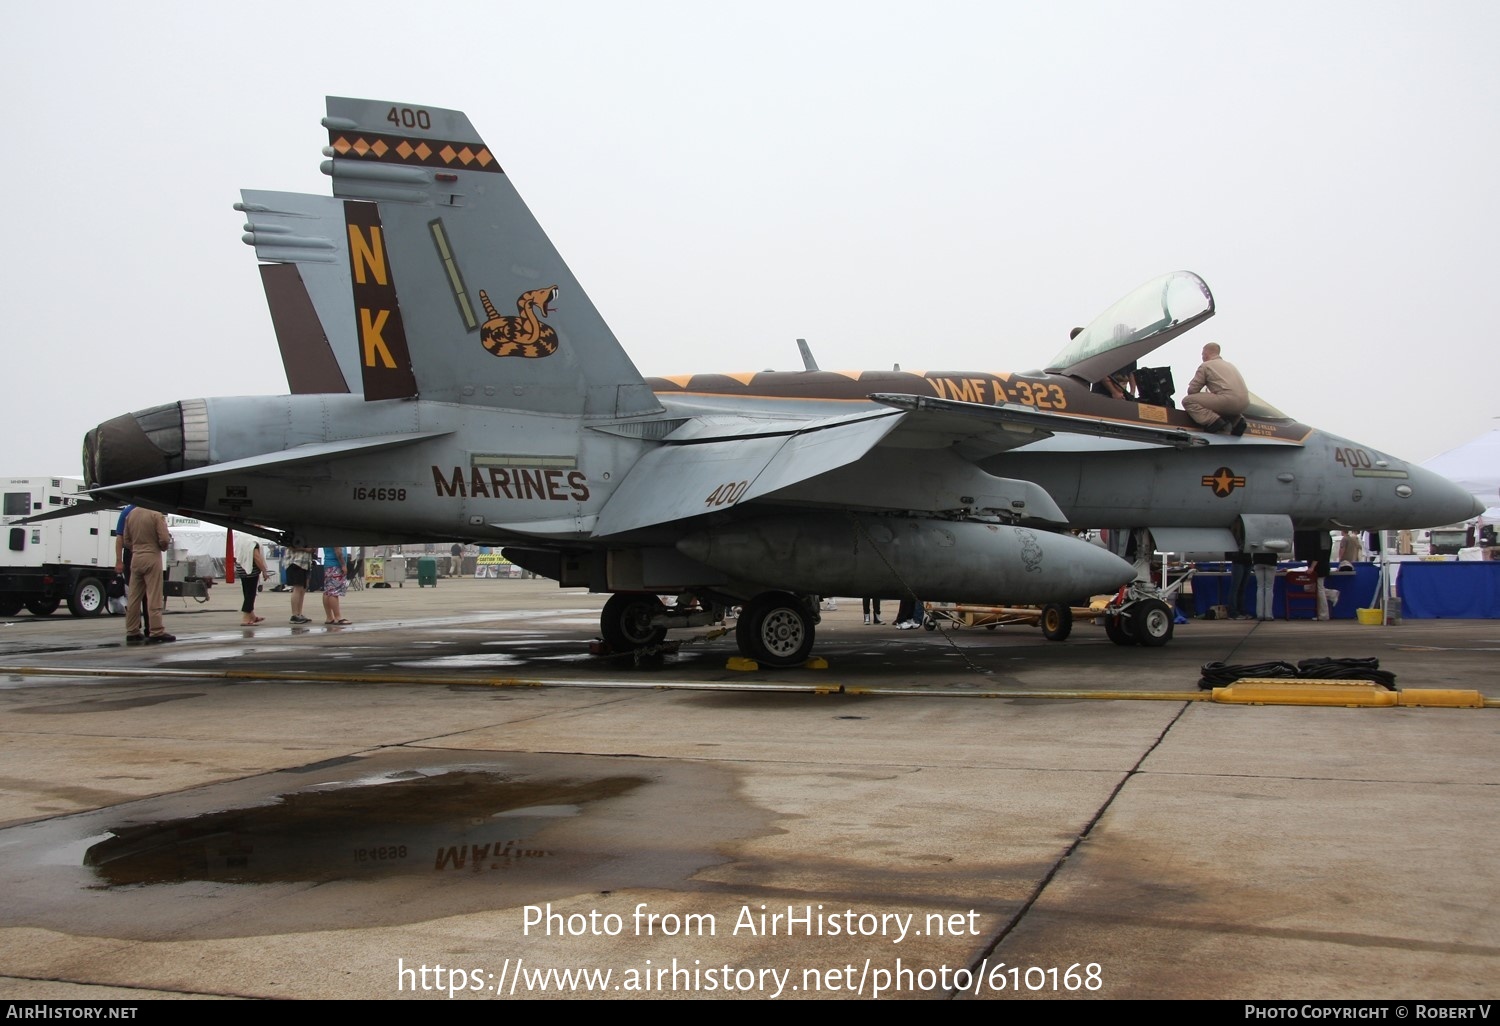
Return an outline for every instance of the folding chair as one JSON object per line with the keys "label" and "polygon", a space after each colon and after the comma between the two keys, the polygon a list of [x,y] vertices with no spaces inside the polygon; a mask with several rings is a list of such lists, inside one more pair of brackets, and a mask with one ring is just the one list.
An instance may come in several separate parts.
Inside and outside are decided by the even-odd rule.
{"label": "folding chair", "polygon": [[1293,618],[1293,610],[1295,605],[1305,605],[1308,612],[1308,618],[1317,619],[1317,578],[1314,571],[1306,569],[1286,571],[1285,580],[1285,589],[1283,602],[1285,617],[1288,621]]}

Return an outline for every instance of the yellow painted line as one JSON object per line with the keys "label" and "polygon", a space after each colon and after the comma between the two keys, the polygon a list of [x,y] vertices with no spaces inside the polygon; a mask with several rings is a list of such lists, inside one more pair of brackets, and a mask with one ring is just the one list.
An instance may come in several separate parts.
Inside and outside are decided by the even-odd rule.
{"label": "yellow painted line", "polygon": [[1019,699],[1114,700],[1194,702],[1212,701],[1211,694],[1203,691],[1179,692],[1149,692],[1046,690],[939,688],[883,688],[878,686],[846,685],[840,689],[846,694],[865,697],[945,697]]}
{"label": "yellow painted line", "polygon": [[432,673],[341,673],[302,671],[276,671],[144,668],[0,666],[0,673],[22,676],[92,677],[187,680],[239,680],[290,683],[442,685],[440,686],[593,688],[639,690],[747,690],[830,694],[842,690],[838,684],[787,682],[758,682],[747,684],[737,682],[636,680],[585,678],[556,678],[552,679],[501,677]]}
{"label": "yellow painted line", "polygon": [[218,679],[321,683],[477,684],[493,686],[514,686],[543,687],[553,683],[545,680],[521,678],[479,678],[448,674],[344,673],[290,671],[270,671],[151,668],[53,667],[28,666],[24,667],[0,667],[0,673],[30,676],[110,677],[152,679]]}
{"label": "yellow painted line", "polygon": [[264,670],[13,666],[0,666],[0,673],[21,676],[88,677],[158,680],[236,680],[284,683],[385,684],[491,687],[584,688],[665,691],[674,690],[771,692],[868,697],[899,697],[1196,702],[1223,704],[1429,708],[1500,708],[1500,699],[1487,699],[1478,691],[1458,689],[1404,689],[1394,692],[1366,681],[1301,681],[1278,679],[1244,679],[1228,687],[1188,691],[1049,690],[966,687],[887,687],[820,682],[738,681],[496,677],[434,673],[348,673]]}

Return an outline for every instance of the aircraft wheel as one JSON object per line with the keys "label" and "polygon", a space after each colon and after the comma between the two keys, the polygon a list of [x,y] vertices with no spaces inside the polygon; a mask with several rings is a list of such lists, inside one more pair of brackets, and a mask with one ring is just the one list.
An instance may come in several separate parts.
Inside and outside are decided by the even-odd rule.
{"label": "aircraft wheel", "polygon": [[751,636],[751,623],[747,614],[747,607],[740,607],[736,616],[735,635],[737,647],[741,654],[748,658],[755,658]]}
{"label": "aircraft wheel", "polygon": [[780,668],[800,665],[808,659],[815,639],[815,625],[800,599],[796,596],[786,592],[768,592],[755,597],[745,607],[736,629],[737,641],[742,653],[766,666]]}
{"label": "aircraft wheel", "polygon": [[1046,605],[1042,608],[1040,623],[1045,638],[1050,641],[1063,641],[1070,635],[1073,624],[1073,618],[1070,606],[1055,603]]}
{"label": "aircraft wheel", "polygon": [[1103,621],[1106,633],[1110,640],[1117,645],[1126,646],[1134,645],[1135,641],[1128,618],[1122,614],[1106,614]]}
{"label": "aircraft wheel", "polygon": [[87,577],[80,580],[68,600],[69,612],[76,617],[97,617],[104,609],[108,602],[107,592],[102,582],[96,578]]}
{"label": "aircraft wheel", "polygon": [[602,637],[612,650],[624,652],[659,643],[665,636],[667,628],[651,626],[651,618],[663,610],[663,604],[655,594],[632,592],[618,592],[611,596],[601,613],[600,628]]}
{"label": "aircraft wheel", "polygon": [[61,600],[54,598],[47,599],[39,598],[25,599],[25,606],[34,616],[43,617],[52,615],[61,605]]}
{"label": "aircraft wheel", "polygon": [[1174,628],[1174,616],[1170,606],[1161,600],[1149,599],[1136,604],[1127,615],[1131,623],[1131,631],[1138,643],[1147,647],[1160,647],[1166,645],[1172,636]]}
{"label": "aircraft wheel", "polygon": [[4,596],[0,598],[0,616],[9,617],[17,615],[23,606],[23,600],[14,596]]}

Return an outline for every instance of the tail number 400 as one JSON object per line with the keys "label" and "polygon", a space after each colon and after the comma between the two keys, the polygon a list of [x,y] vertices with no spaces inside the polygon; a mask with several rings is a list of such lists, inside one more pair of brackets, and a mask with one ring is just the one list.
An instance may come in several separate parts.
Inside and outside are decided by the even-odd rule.
{"label": "tail number 400", "polygon": [[714,508],[729,505],[739,501],[748,489],[749,482],[746,480],[730,483],[721,485],[708,495],[705,501],[707,507]]}

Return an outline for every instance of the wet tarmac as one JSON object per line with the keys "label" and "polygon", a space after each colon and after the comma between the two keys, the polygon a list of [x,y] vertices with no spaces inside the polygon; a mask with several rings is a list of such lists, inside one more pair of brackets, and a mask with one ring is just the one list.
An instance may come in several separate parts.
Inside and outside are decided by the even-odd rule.
{"label": "wet tarmac", "polygon": [[602,598],[530,581],[443,580],[437,588],[355,592],[343,604],[353,626],[287,625],[286,595],[261,595],[262,626],[239,628],[238,589],[216,588],[208,604],[172,604],[173,646],[125,648],[122,618],[0,620],[0,994],[8,998],[294,997],[323,998],[723,997],[1493,999],[1500,974],[1500,858],[1493,840],[1500,813],[1500,710],[1215,705],[1197,685],[1202,665],[1374,655],[1402,689],[1471,689],[1500,700],[1500,622],[1188,622],[1165,649],[1118,648],[1091,624],[1056,644],[1027,626],[931,633],[862,625],[857,601],[825,614],[816,649],[827,669],[735,672],[733,636],[686,630],[680,651],[651,662],[588,655]]}

